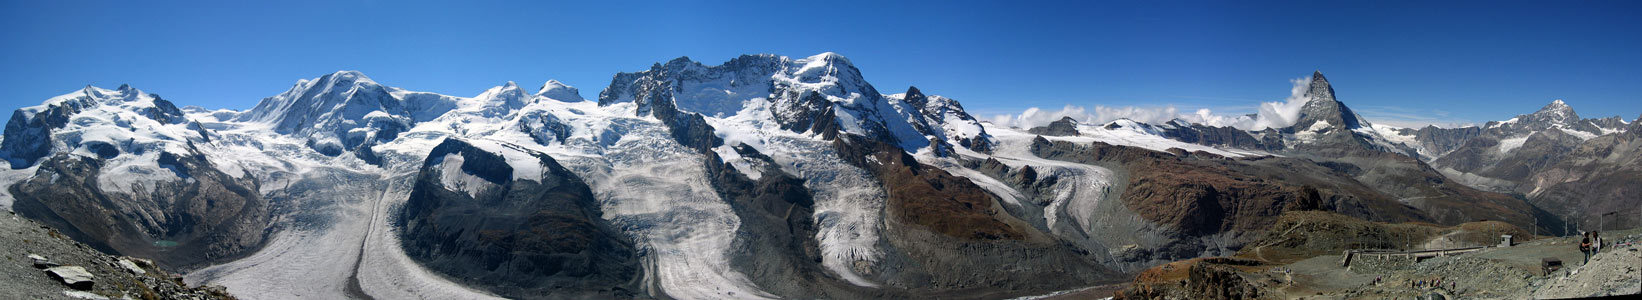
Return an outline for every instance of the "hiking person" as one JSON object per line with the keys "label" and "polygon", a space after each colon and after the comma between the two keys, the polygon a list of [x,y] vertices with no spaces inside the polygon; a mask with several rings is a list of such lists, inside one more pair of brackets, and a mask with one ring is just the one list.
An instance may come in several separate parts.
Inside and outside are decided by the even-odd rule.
{"label": "hiking person", "polygon": [[1600,236],[1600,231],[1592,231],[1592,254],[1593,256],[1599,252],[1600,252],[1603,247],[1603,240]]}
{"label": "hiking person", "polygon": [[1579,248],[1583,255],[1584,259],[1584,263],[1588,263],[1591,255],[1591,245],[1592,247],[1591,233],[1589,232],[1584,233],[1581,241],[1579,245]]}

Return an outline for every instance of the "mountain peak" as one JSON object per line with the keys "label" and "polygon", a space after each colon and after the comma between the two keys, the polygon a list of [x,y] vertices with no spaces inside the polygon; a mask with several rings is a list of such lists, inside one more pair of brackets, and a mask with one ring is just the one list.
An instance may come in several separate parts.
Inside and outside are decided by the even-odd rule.
{"label": "mountain peak", "polygon": [[1315,71],[1310,80],[1309,85],[1303,96],[1307,101],[1302,108],[1300,116],[1296,123],[1291,127],[1296,131],[1304,130],[1319,122],[1326,122],[1331,126],[1343,126],[1347,129],[1363,128],[1369,125],[1365,122],[1350,109],[1336,99],[1332,86],[1320,71]]}
{"label": "mountain peak", "polygon": [[1311,96],[1313,100],[1326,98],[1331,101],[1335,100],[1334,95],[1334,91],[1325,76],[1318,70],[1311,76],[1310,81],[1306,95]]}
{"label": "mountain peak", "polygon": [[847,58],[840,54],[834,52],[825,52],[811,56],[805,59],[816,60],[821,60],[831,62],[847,64],[851,64]]}
{"label": "mountain peak", "polygon": [[367,76],[362,73],[362,72],[354,70],[340,70],[328,75],[334,78],[347,79],[372,80]]}
{"label": "mountain peak", "polygon": [[348,70],[341,70],[325,75],[313,80],[305,80],[299,81],[298,86],[302,86],[306,84],[311,84],[311,87],[322,89],[329,88],[338,88],[352,86],[357,86],[380,85],[369,77],[358,71]]}
{"label": "mountain peak", "polygon": [[585,99],[581,97],[577,88],[568,85],[556,80],[549,80],[540,88],[536,95],[545,97],[561,101],[584,101]]}
{"label": "mountain peak", "polygon": [[681,56],[668,61],[664,64],[665,68],[670,69],[680,69],[694,63],[696,63],[687,56]]}
{"label": "mountain peak", "polygon": [[919,89],[912,85],[902,97],[903,100],[911,104],[915,107],[920,108],[926,107],[928,103],[928,97],[924,94]]}
{"label": "mountain peak", "polygon": [[1557,99],[1546,105],[1531,115],[1533,116],[1550,121],[1563,122],[1579,120],[1579,118],[1575,111],[1561,99]]}
{"label": "mountain peak", "polygon": [[1564,102],[1562,99],[1557,99],[1544,106],[1538,111],[1535,113],[1541,112],[1560,111],[1571,110],[1571,107]]}

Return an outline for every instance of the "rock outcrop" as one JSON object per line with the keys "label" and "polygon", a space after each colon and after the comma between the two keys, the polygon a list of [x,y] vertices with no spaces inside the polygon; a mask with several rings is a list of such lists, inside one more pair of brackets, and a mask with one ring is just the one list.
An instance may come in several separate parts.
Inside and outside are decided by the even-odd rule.
{"label": "rock outcrop", "polygon": [[422,167],[398,223],[406,254],[431,269],[507,297],[525,298],[636,297],[641,276],[638,253],[630,241],[605,221],[590,189],[582,180],[548,156],[503,143],[449,138],[432,149]]}
{"label": "rock outcrop", "polygon": [[0,212],[0,254],[15,259],[10,263],[0,265],[0,299],[67,299],[81,297],[99,297],[133,299],[235,299],[218,286],[190,287],[180,281],[176,275],[145,259],[108,255],[74,240],[44,224],[23,218],[11,212]]}
{"label": "rock outcrop", "polygon": [[1064,117],[1059,120],[1053,122],[1043,127],[1037,127],[1028,129],[1028,132],[1034,134],[1050,136],[1076,136],[1081,134],[1077,129],[1078,122],[1074,119],[1069,117]]}
{"label": "rock outcrop", "polygon": [[101,159],[59,154],[40,162],[35,178],[10,186],[10,193],[16,198],[13,209],[20,214],[53,226],[68,235],[106,252],[155,258],[162,265],[173,267],[190,267],[240,256],[260,248],[266,237],[269,220],[269,206],[256,191],[257,183],[249,178],[234,178],[219,170],[199,153],[179,154],[162,152],[158,161],[178,176],[178,180],[153,182],[152,194],[129,194],[105,190],[106,185],[100,184],[104,163]]}

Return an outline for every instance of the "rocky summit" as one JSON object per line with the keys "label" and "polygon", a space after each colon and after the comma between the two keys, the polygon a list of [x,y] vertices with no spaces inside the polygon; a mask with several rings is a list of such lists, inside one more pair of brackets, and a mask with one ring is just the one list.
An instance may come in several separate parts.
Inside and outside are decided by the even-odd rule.
{"label": "rocky summit", "polygon": [[[1429,272],[1476,279],[1458,271],[1519,272],[1494,260],[1520,260],[1541,253],[1499,248],[1501,234],[1531,250],[1556,248],[1577,223],[1635,227],[1641,168],[1638,122],[1614,118],[1583,119],[1562,100],[1509,120],[1462,128],[1400,128],[1369,122],[1349,107],[1353,87],[1332,85],[1319,70],[1300,84],[1292,123],[1254,130],[1173,119],[1162,123],[1054,115],[1041,127],[998,124],[975,117],[958,100],[915,87],[884,94],[848,57],[826,52],[815,56],[743,55],[715,65],[683,57],[615,75],[596,97],[583,98],[578,89],[551,79],[532,92],[508,81],[468,97],[395,88],[356,71],[340,71],[302,80],[246,110],[185,107],[129,86],[79,89],[15,111],[0,142],[3,207],[17,215],[1,217],[15,265],[0,293],[11,298],[118,297],[289,299],[323,298],[728,299],[767,298],[888,299],[990,299],[1050,295],[1141,298],[1251,298],[1301,296],[1313,291],[1341,297],[1589,295],[1623,287],[1576,288],[1583,275],[1523,271],[1539,288],[1496,293],[1473,290],[1402,290],[1358,279],[1420,280]],[[1488,248],[1455,258],[1395,260],[1413,253]],[[1602,261],[1628,261],[1628,252],[1603,252]],[[1358,268],[1331,267],[1360,253]],[[1593,213],[1607,211],[1625,216],[1592,220]]]}

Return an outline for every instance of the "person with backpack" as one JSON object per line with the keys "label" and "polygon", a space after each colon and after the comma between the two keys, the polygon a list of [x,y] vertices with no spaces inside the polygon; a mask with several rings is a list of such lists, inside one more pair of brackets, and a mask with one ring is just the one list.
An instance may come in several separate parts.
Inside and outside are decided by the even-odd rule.
{"label": "person with backpack", "polygon": [[1589,232],[1585,232],[1579,245],[1579,249],[1582,253],[1584,258],[1584,263],[1588,263],[1590,258],[1592,254],[1592,234]]}

